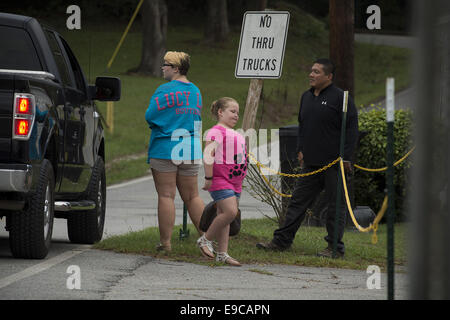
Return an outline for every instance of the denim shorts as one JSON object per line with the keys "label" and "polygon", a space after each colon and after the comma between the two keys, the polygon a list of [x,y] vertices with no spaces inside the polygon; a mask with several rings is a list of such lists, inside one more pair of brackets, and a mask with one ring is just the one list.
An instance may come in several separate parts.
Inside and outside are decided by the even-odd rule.
{"label": "denim shorts", "polygon": [[221,190],[211,191],[209,192],[214,201],[215,202],[229,198],[235,196],[238,201],[240,197],[240,193],[235,192],[234,190],[228,189],[225,189]]}

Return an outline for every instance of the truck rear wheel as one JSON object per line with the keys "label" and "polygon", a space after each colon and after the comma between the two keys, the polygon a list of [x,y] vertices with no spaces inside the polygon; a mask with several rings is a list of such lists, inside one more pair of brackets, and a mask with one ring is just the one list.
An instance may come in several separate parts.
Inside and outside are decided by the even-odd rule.
{"label": "truck rear wheel", "polygon": [[42,259],[46,257],[50,247],[53,229],[54,213],[54,175],[51,163],[46,159],[44,159],[41,166],[37,187],[34,193],[30,196],[26,210],[9,214],[8,218],[10,227],[9,236],[10,249],[15,258]]}
{"label": "truck rear wheel", "polygon": [[92,244],[101,240],[103,234],[106,206],[106,183],[105,168],[103,160],[100,158],[96,161],[88,188],[87,193],[87,200],[91,200],[95,202],[96,208],[92,210],[70,213],[67,220],[68,234],[70,241],[74,243],[88,244]]}

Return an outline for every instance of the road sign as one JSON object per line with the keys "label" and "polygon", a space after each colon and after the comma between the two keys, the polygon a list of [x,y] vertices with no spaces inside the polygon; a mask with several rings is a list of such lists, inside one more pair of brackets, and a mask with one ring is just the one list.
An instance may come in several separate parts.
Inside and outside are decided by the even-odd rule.
{"label": "road sign", "polygon": [[284,54],[290,16],[289,12],[281,11],[249,11],[244,14],[239,47],[237,58],[235,73],[236,78],[281,78]]}

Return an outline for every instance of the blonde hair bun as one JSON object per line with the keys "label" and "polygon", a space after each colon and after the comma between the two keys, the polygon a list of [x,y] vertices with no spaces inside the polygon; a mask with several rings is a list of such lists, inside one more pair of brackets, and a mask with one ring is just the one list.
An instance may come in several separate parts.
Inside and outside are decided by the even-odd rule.
{"label": "blonde hair bun", "polygon": [[234,103],[238,104],[236,100],[230,97],[223,97],[221,98],[216,100],[212,102],[211,107],[211,111],[212,115],[216,117],[218,120],[218,111],[220,110],[224,110],[228,107],[230,103]]}

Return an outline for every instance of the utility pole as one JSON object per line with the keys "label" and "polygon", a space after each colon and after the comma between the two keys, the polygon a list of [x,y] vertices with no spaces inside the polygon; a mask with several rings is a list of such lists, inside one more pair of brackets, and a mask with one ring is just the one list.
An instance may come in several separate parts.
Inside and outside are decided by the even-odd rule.
{"label": "utility pole", "polygon": [[354,0],[329,0],[329,18],[330,30],[329,34],[330,50],[330,59],[336,66],[336,74],[334,77],[334,84],[340,88],[349,91],[350,96],[354,97]]}
{"label": "utility pole", "polygon": [[[344,91],[348,91],[350,96],[354,98],[354,12],[354,0],[329,0],[329,42],[330,60],[336,65],[336,71],[333,77],[333,83]],[[352,173],[348,182],[351,201],[354,205],[354,173]],[[338,179],[341,177],[339,173]]]}

